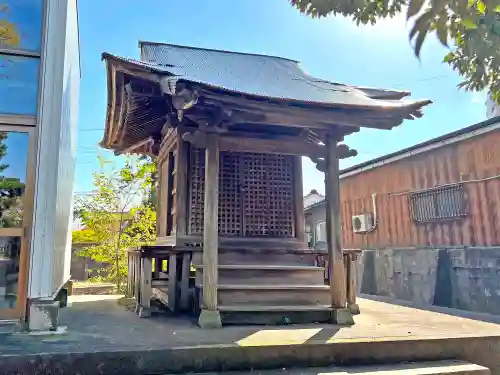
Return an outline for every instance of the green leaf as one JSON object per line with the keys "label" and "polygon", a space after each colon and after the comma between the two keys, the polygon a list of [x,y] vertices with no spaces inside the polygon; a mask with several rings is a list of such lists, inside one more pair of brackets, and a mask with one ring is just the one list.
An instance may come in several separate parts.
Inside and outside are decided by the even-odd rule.
{"label": "green leaf", "polygon": [[442,17],[441,16],[436,24],[436,32],[439,40],[444,46],[448,46],[447,42],[448,40],[448,29],[446,23],[446,18]]}
{"label": "green leaf", "polygon": [[428,30],[430,26],[431,15],[432,14],[428,11],[423,14],[416,20],[414,25],[410,32],[409,37],[411,41],[418,31],[418,33],[420,33],[424,30]]}
{"label": "green leaf", "polygon": [[494,7],[493,10],[494,12],[499,13],[500,13],[500,5],[498,5]]}
{"label": "green leaf", "polygon": [[466,18],[461,20],[461,24],[468,29],[473,30],[473,29],[477,29],[478,26],[472,20],[468,18]]}
{"label": "green leaf", "polygon": [[407,13],[407,19],[409,19],[417,14],[421,9],[424,3],[424,0],[410,0]]}
{"label": "green leaf", "polygon": [[420,52],[427,33],[427,30],[422,30],[424,31],[420,31],[416,38],[414,49],[414,52],[417,58],[421,57],[420,56]]}
{"label": "green leaf", "polygon": [[476,8],[480,14],[485,14],[486,10],[486,6],[484,2],[480,0],[478,0],[476,4]]}
{"label": "green leaf", "polygon": [[451,52],[446,55],[445,56],[443,60],[443,62],[449,63],[452,62],[455,56],[453,52]]}

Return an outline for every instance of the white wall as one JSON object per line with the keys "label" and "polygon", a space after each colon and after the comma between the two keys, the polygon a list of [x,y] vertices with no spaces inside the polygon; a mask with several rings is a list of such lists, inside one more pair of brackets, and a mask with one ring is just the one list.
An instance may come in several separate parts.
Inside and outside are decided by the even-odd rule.
{"label": "white wall", "polygon": [[53,273],[52,286],[55,291],[70,278],[71,252],[71,239],[73,219],[72,211],[73,207],[73,196],[76,150],[76,137],[78,117],[78,110],[80,79],[80,64],[78,30],[77,0],[68,0],[66,27],[62,105],[60,137],[60,161],[58,165],[58,190],[56,206],[56,228],[57,234],[55,240],[52,275]]}
{"label": "white wall", "polygon": [[71,257],[72,201],[76,144],[75,140],[78,112],[78,99],[80,75],[77,12],[77,0],[47,0],[46,29],[44,37],[44,46],[42,58],[41,97],[37,127],[38,135],[34,214],[31,247],[29,290],[28,298],[51,298],[68,279]]}

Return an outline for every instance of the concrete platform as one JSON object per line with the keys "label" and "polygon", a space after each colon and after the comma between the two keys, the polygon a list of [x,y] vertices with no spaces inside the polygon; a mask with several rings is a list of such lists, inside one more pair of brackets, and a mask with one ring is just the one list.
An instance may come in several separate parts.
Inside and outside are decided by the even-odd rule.
{"label": "concrete platform", "polygon": [[437,312],[365,299],[359,299],[361,314],[355,317],[356,325],[348,327],[329,325],[288,326],[276,327],[227,327],[216,330],[204,330],[197,327],[194,322],[159,313],[147,319],[141,319],[117,303],[118,296],[72,296],[70,307],[61,312],[61,324],[67,327],[66,333],[43,336],[34,336],[23,334],[0,336],[0,373],[46,374],[153,374],[282,368],[337,365],[398,363],[403,361],[459,359],[491,368],[493,374],[500,375],[500,332],[499,317],[489,315],[467,313],[469,317],[458,317],[464,313],[447,308]]}

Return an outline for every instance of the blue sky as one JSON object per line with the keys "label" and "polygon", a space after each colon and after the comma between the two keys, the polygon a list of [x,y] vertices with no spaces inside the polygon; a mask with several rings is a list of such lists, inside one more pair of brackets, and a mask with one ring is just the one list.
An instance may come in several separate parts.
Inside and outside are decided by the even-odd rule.
{"label": "blue sky", "polygon": [[[339,17],[315,20],[301,15],[284,0],[147,0],[136,6],[124,6],[123,0],[85,0],[79,2],[79,11],[82,75],[76,179],[76,192],[91,190],[91,173],[98,165],[96,158],[104,124],[106,97],[105,67],[99,58],[102,52],[138,58],[138,39],[203,47],[282,56],[300,61],[303,69],[311,75],[348,84],[409,90],[414,98],[432,99],[435,103],[425,109],[423,119],[407,121],[401,126],[391,131],[364,130],[346,139],[346,143],[360,152],[357,157],[342,161],[342,168],[380,156],[480,121],[485,119],[485,94],[459,91],[456,87],[461,78],[441,62],[446,51],[432,35],[425,43],[420,61],[415,58],[408,40],[408,28],[403,17],[383,22],[374,26],[358,27],[350,21]],[[304,192],[315,188],[324,191],[323,175],[314,169],[314,165],[306,160],[304,164]]]}
{"label": "blue sky", "polygon": [[2,177],[17,178],[22,182],[26,181],[27,158],[28,156],[28,134],[20,132],[8,132],[7,137],[4,141],[6,148],[6,155],[0,160],[0,164],[4,165],[8,165],[8,168],[3,171]]}
{"label": "blue sky", "polygon": [[7,7],[2,15],[4,17],[10,22],[14,23],[17,27],[21,37],[20,48],[31,51],[40,51],[41,43],[42,18],[42,11],[43,3],[39,0],[3,0],[1,3],[2,6],[6,5]]}
{"label": "blue sky", "polygon": [[38,79],[40,60],[36,58],[2,55],[0,58],[0,78],[3,82],[0,86],[0,113],[10,114],[35,115],[37,110],[38,92]]}

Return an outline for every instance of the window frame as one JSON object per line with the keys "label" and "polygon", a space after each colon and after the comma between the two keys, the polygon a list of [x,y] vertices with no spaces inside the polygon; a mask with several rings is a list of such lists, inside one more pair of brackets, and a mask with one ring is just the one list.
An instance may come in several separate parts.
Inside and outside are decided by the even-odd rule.
{"label": "window frame", "polygon": [[47,9],[47,0],[40,0],[42,4],[42,9],[41,16],[42,26],[40,32],[40,51],[36,51],[19,48],[9,48],[0,46],[0,55],[9,55],[11,56],[38,59],[39,63],[37,85],[38,92],[37,105],[37,112],[33,115],[5,113],[0,113],[0,124],[3,125],[26,126],[31,127],[35,127],[37,124],[38,113],[40,108],[41,93],[40,93],[42,77],[41,77],[43,66],[43,53],[45,46],[46,17]]}
{"label": "window frame", "polygon": [[22,226],[17,228],[0,228],[0,237],[19,237],[21,240],[18,280],[17,300],[16,305],[11,308],[4,308],[0,309],[0,319],[17,319],[25,313],[29,273],[30,253],[30,244],[31,242],[30,235],[33,223],[33,213],[35,194],[35,168],[37,133],[33,127],[0,124],[0,131],[26,133],[29,138],[28,143],[24,198],[24,213]]}
{"label": "window frame", "polygon": [[[316,245],[318,243],[327,243],[326,232],[326,220],[319,220],[315,223],[314,228],[314,235],[313,237],[314,241],[314,245]],[[321,241],[318,236],[318,233],[322,234],[322,232],[320,229],[318,232],[318,227],[319,229],[321,225],[324,225],[324,241]]]}
{"label": "window frame", "polygon": [[[455,184],[434,188],[415,191],[409,195],[408,201],[410,212],[411,221],[416,224],[425,224],[442,222],[444,221],[459,220],[467,216],[468,212],[465,191],[462,183]],[[439,199],[446,197],[446,194],[450,194],[448,199],[454,199],[448,203],[452,206],[448,210],[449,214],[447,216],[439,215],[442,210]],[[459,197],[454,197],[453,194],[459,194]]]}

